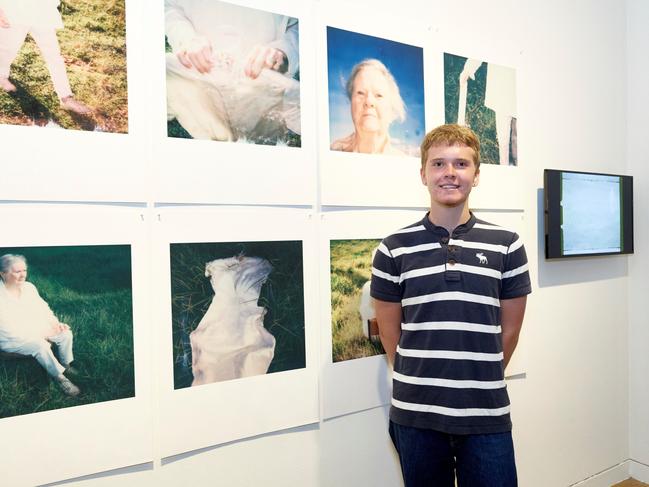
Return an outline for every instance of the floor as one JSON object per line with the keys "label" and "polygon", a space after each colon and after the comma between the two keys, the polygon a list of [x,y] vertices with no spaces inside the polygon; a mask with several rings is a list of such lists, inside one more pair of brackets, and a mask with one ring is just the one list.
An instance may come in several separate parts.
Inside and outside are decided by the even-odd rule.
{"label": "floor", "polygon": [[649,487],[649,484],[644,483],[631,478],[619,483],[615,484],[611,487]]}

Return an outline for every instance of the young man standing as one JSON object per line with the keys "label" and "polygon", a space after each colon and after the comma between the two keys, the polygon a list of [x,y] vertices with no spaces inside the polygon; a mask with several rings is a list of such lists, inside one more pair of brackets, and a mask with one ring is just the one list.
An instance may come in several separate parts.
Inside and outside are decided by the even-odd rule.
{"label": "young man standing", "polygon": [[477,219],[469,210],[468,199],[471,189],[478,184],[480,144],[473,130],[457,125],[443,125],[427,134],[421,146],[421,179],[430,194],[430,211],[421,220],[382,240],[374,259],[371,292],[374,299],[382,344],[394,368],[392,405],[390,413],[390,433],[399,455],[406,487],[433,486],[453,487],[457,475],[458,487],[517,486],[517,479],[511,430],[510,405],[504,378],[504,370],[516,346],[525,311],[526,297],[531,291],[526,254],[518,234]]}

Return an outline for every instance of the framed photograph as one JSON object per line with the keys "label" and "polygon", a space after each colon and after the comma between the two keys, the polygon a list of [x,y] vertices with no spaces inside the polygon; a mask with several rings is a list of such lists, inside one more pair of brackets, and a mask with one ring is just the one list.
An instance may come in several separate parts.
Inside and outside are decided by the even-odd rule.
{"label": "framed photograph", "polygon": [[142,4],[133,0],[117,0],[109,2],[98,0],[0,0],[0,137],[3,142],[3,174],[6,180],[26,181],[30,184],[9,184],[3,194],[5,200],[28,201],[103,201],[144,202],[150,194],[143,183],[150,174],[147,170],[150,149],[146,144],[150,111],[146,92],[151,73],[143,61],[145,36],[126,25],[146,25]]}
{"label": "framed photograph", "polygon": [[471,194],[471,204],[472,208],[493,209],[522,210],[525,196],[521,190],[519,167],[519,150],[516,84],[516,69],[499,64],[485,61],[477,54],[472,54],[473,57],[444,53],[444,94],[445,122],[469,126],[479,136],[481,144],[480,182]]}
{"label": "framed photograph", "polygon": [[372,301],[369,292],[373,252],[383,237],[422,218],[425,211],[387,210],[369,210],[331,211],[322,214],[320,224],[321,319],[322,411],[323,417],[327,419],[383,405],[389,403],[391,391],[391,371],[380,342]]}
{"label": "framed photograph", "polygon": [[405,29],[386,12],[374,12],[369,17],[364,7],[334,0],[316,5],[316,34],[318,78],[327,81],[318,86],[318,128],[321,204],[325,206],[398,207],[418,207],[427,204],[427,198],[419,176],[419,146],[427,128],[443,121],[443,104],[437,102],[436,92],[443,93],[442,78],[435,75],[442,65],[442,53],[429,48],[429,34],[425,23],[415,23]]}
{"label": "framed photograph", "polygon": [[217,0],[209,3],[193,0],[164,1],[165,17],[166,77],[168,136],[173,137],[296,147],[301,146],[300,67],[299,45],[300,26],[297,18]]}
{"label": "framed photograph", "polygon": [[135,396],[131,251],[129,245],[95,245],[90,246],[16,247],[0,247],[0,373],[0,418],[131,397]]}
{"label": "framed photograph", "polygon": [[287,0],[272,0],[268,2],[180,0],[159,1],[160,11],[151,13],[160,21],[151,28],[152,35],[161,39],[148,62],[153,76],[151,116],[155,122],[153,155],[157,181],[154,198],[159,202],[186,203],[315,205],[317,187],[315,164],[315,104],[314,100],[315,62],[309,48],[313,44],[312,12],[310,7]]}
{"label": "framed photograph", "polygon": [[481,143],[481,163],[508,166],[518,166],[516,73],[515,69],[497,64],[447,53],[444,53],[445,122],[469,126],[479,136]]}
{"label": "framed photograph", "polygon": [[5,124],[63,128],[67,129],[119,133],[128,133],[128,112],[126,46],[126,15],[125,0],[115,0],[108,5],[100,0],[54,0],[44,3],[38,0],[0,0],[0,45],[4,46],[0,53],[0,123]]}
{"label": "framed photograph", "polygon": [[[13,231],[0,235],[0,400],[0,435],[7,440],[0,447],[0,454],[7,460],[2,480],[9,485],[38,485],[153,461],[150,414],[151,396],[150,340],[149,336],[147,222],[141,209],[127,206],[0,204],[0,221]],[[34,458],[49,458],[48,468],[33,468]]]}
{"label": "framed photograph", "polygon": [[423,48],[373,36],[327,26],[327,49],[330,149],[335,151],[417,157],[419,153],[419,144],[425,132],[425,118]]}
{"label": "framed photograph", "polygon": [[221,443],[319,421],[317,327],[313,311],[317,306],[313,218],[309,212],[297,209],[186,207],[159,207],[154,230],[154,319],[159,325],[159,369],[160,454],[165,457]]}
{"label": "framed photograph", "polygon": [[174,385],[175,389],[301,368],[305,367],[304,293],[302,241],[269,241],[260,242],[172,243],[170,247],[171,268],[172,320],[174,343]]}
{"label": "framed photograph", "polygon": [[380,243],[380,239],[343,239],[345,240],[330,240],[331,293],[332,361],[337,362],[373,356],[384,353],[378,334],[378,328],[372,299],[369,293],[374,251]]}

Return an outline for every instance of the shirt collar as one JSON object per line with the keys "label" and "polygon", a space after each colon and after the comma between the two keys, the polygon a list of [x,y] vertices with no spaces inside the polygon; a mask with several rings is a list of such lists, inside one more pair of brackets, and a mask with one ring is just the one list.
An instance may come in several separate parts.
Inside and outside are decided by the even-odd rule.
{"label": "shirt collar", "polygon": [[[426,229],[432,232],[437,235],[442,236],[449,236],[448,231],[444,227],[438,226],[432,223],[429,219],[429,212],[427,212],[422,220],[422,223]],[[453,232],[452,237],[457,237],[466,234],[475,224],[477,219],[474,214],[470,211],[470,217],[467,222],[456,227]]]}

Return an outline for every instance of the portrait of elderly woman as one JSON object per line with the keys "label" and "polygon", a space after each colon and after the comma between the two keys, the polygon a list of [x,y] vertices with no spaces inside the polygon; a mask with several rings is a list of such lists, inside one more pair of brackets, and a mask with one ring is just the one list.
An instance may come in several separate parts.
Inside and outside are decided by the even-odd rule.
{"label": "portrait of elderly woman", "polygon": [[417,47],[327,26],[330,149],[334,151],[401,156],[419,156],[419,140],[424,133],[423,49]]}
{"label": "portrait of elderly woman", "polygon": [[81,246],[0,247],[0,418],[15,416],[130,397],[135,395],[131,255],[131,245],[79,245]]}
{"label": "portrait of elderly woman", "polygon": [[[0,350],[21,355],[31,355],[44,368],[65,394],[76,397],[80,392],[79,388],[64,375],[73,371],[71,364],[73,360],[73,334],[68,324],[60,322],[48,305],[41,297],[33,284],[27,281],[27,262],[23,255],[5,254],[0,259]],[[56,357],[52,349],[56,349]]]}
{"label": "portrait of elderly woman", "polygon": [[389,133],[389,126],[395,120],[404,121],[406,116],[404,102],[399,93],[399,89],[393,76],[383,63],[375,59],[368,59],[359,63],[354,67],[346,84],[346,89],[351,105],[351,116],[354,127],[354,132],[343,138],[334,141],[331,145],[331,149],[346,152],[376,153],[394,155],[405,155],[402,151],[392,146]]}

